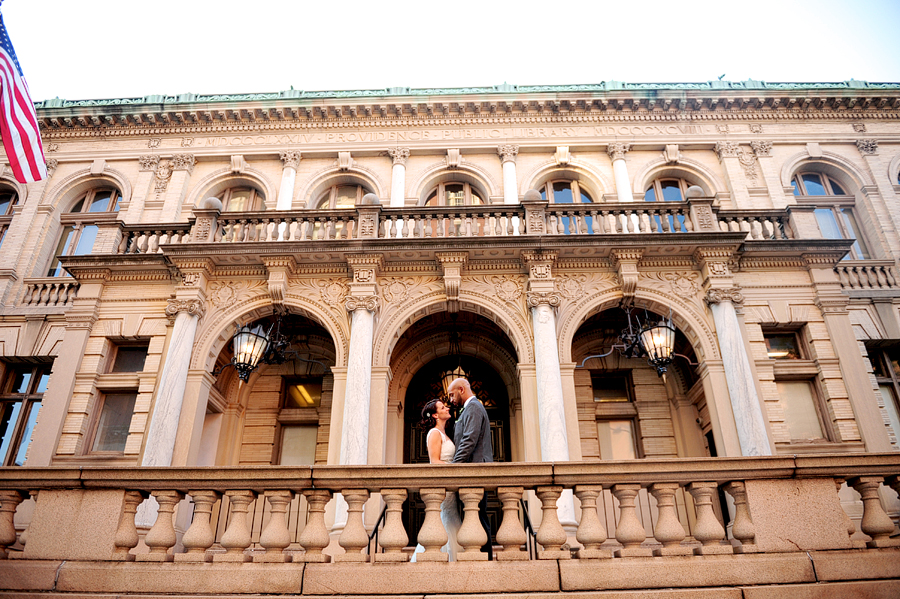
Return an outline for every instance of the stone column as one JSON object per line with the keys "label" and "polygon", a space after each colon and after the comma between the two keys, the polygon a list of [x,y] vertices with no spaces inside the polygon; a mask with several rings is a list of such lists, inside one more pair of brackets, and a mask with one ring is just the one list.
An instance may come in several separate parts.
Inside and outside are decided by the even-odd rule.
{"label": "stone column", "polygon": [[[900,207],[897,193],[893,190],[896,181],[892,181],[889,175],[888,163],[882,161],[878,151],[878,141],[873,139],[861,139],[856,142],[859,152],[863,158],[875,183],[875,186],[864,186],[861,191],[868,199],[887,241],[887,250],[891,258],[895,260],[899,257],[897,248],[900,248],[900,235],[898,231],[900,227]],[[865,228],[865,223],[860,221],[860,227]],[[863,216],[859,211],[857,217]]]}
{"label": "stone column", "polygon": [[625,155],[631,148],[631,144],[617,142],[609,144],[607,150],[612,162],[613,168],[618,202],[630,202],[634,201],[630,179],[625,161]]}
{"label": "stone column", "polygon": [[164,363],[157,386],[157,393],[150,422],[141,466],[171,466],[182,405],[184,397],[191,354],[198,322],[206,310],[201,299],[192,299],[170,299],[166,308],[166,314],[174,323]]}
{"label": "stone column", "polygon": [[519,149],[519,145],[509,144],[498,146],[498,154],[501,160],[502,168],[503,186],[504,204],[519,204],[517,189],[516,158]]}
{"label": "stone column", "polygon": [[410,154],[409,148],[397,148],[388,149],[388,153],[393,161],[391,185],[390,207],[395,208],[402,208],[405,204],[405,184],[406,162]]}
{"label": "stone column", "polygon": [[280,158],[283,164],[282,178],[276,205],[276,210],[290,210],[292,206],[292,201],[294,190],[297,168],[301,159],[301,152],[294,150],[280,152]]}
{"label": "stone column", "polygon": [[190,176],[193,170],[196,161],[193,154],[175,154],[168,166],[168,177],[163,178],[163,163],[161,162],[156,171],[156,190],[158,195],[162,195],[164,199],[160,218],[161,222],[172,222],[179,219]]}

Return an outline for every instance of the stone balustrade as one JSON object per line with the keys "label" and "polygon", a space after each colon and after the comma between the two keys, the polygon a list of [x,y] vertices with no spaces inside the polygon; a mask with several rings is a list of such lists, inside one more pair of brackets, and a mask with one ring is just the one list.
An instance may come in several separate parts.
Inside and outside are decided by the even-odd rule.
{"label": "stone balustrade", "polygon": [[795,238],[788,213],[780,210],[751,210],[729,211],[719,210],[717,214],[719,229],[724,232],[747,232],[747,240],[786,240]]}
{"label": "stone balustrade", "polygon": [[72,302],[80,285],[73,279],[66,277],[48,277],[44,278],[33,278],[25,280],[24,291],[21,305],[35,307],[62,307],[69,306]]}
{"label": "stone balustrade", "polygon": [[846,260],[841,262],[835,267],[835,271],[838,275],[843,289],[850,291],[894,290],[898,290],[898,282],[895,274],[893,261],[876,261],[872,260],[862,261],[854,261]]}
{"label": "stone balustrade", "polygon": [[122,225],[120,240],[116,249],[116,254],[144,254],[161,252],[160,246],[166,244],[181,244],[190,242],[190,226],[185,223],[164,223],[156,225]]}

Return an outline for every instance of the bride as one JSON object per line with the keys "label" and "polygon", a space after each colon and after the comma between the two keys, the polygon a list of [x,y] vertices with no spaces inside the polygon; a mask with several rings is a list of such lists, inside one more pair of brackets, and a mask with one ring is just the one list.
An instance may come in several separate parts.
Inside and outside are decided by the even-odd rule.
{"label": "bride", "polygon": [[[454,455],[456,447],[447,434],[446,429],[447,422],[451,418],[449,406],[440,400],[430,400],[421,411],[422,418],[420,424],[424,428],[430,428],[426,437],[426,443],[430,464],[439,464],[450,463]],[[461,525],[461,521],[455,492],[447,492],[446,496],[441,505],[441,519],[448,536],[448,543],[442,547],[441,551],[449,554],[449,561],[455,561],[457,552],[463,550],[457,541],[457,533]],[[424,552],[424,546],[418,545],[416,549],[416,554]],[[415,553],[410,561],[417,561]]]}

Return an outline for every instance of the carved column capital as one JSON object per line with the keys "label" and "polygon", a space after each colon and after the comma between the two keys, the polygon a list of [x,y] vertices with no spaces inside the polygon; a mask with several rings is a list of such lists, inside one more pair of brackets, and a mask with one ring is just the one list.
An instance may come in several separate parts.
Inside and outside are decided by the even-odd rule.
{"label": "carved column capital", "polygon": [[388,155],[392,158],[393,164],[400,164],[405,166],[408,158],[410,154],[410,148],[405,148],[397,147],[388,149]]}
{"label": "carved column capital", "polygon": [[850,314],[847,308],[848,304],[849,298],[843,297],[820,298],[815,299],[815,304],[823,315]]}
{"label": "carved column capital", "polygon": [[498,146],[498,154],[501,159],[501,164],[511,161],[511,162],[515,162],[519,149],[519,145],[513,144],[506,144]]}
{"label": "carved column capital", "polygon": [[345,307],[348,312],[353,312],[360,309],[364,309],[370,312],[375,312],[378,308],[378,299],[377,295],[371,295],[367,296],[350,296],[345,299]]}
{"label": "carved column capital", "polygon": [[855,141],[859,151],[863,155],[876,155],[878,148],[878,144],[877,140],[871,139],[863,139]]}
{"label": "carved column capital", "polygon": [[772,142],[770,141],[751,141],[750,145],[754,153],[757,157],[766,156],[766,157],[771,156]]}
{"label": "carved column capital", "polygon": [[204,303],[199,299],[180,299],[174,298],[168,300],[165,312],[167,317],[173,322],[178,313],[183,312],[202,318],[206,310]]}
{"label": "carved column capital", "polygon": [[160,157],[157,155],[143,155],[139,157],[139,167],[140,171],[155,171],[160,161]]}
{"label": "carved column capital", "polygon": [[615,142],[608,145],[607,151],[611,160],[613,161],[620,160],[624,160],[625,154],[631,150],[632,146],[633,145],[619,142]]}
{"label": "carved column capital", "polygon": [[279,154],[281,160],[284,168],[298,168],[301,157],[301,152],[294,150],[288,150],[286,151],[281,151]]}
{"label": "carved column capital", "polygon": [[553,292],[546,292],[528,291],[526,294],[526,301],[529,307],[533,308],[542,305],[547,305],[551,307],[556,307],[560,305],[561,301],[561,297],[559,293]]}
{"label": "carved column capital", "polygon": [[705,295],[704,300],[707,305],[717,304],[724,301],[728,301],[738,306],[742,305],[744,300],[741,290],[739,286],[735,286],[730,288],[710,288]]}
{"label": "carved column capital", "polygon": [[191,174],[196,163],[195,155],[191,154],[174,154],[172,161],[172,166],[173,170],[181,170],[186,171]]}
{"label": "carved column capital", "polygon": [[715,144],[714,149],[720,160],[722,160],[727,157],[738,157],[740,151],[739,146],[736,142],[724,141],[720,141]]}

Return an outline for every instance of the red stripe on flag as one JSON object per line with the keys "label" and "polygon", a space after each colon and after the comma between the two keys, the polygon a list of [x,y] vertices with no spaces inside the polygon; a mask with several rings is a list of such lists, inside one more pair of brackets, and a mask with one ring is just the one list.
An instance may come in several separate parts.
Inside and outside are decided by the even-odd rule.
{"label": "red stripe on flag", "polygon": [[41,180],[46,177],[46,169],[41,140],[35,112],[25,82],[20,76],[12,60],[4,51],[0,50],[0,132],[10,165],[17,181],[24,183]]}

